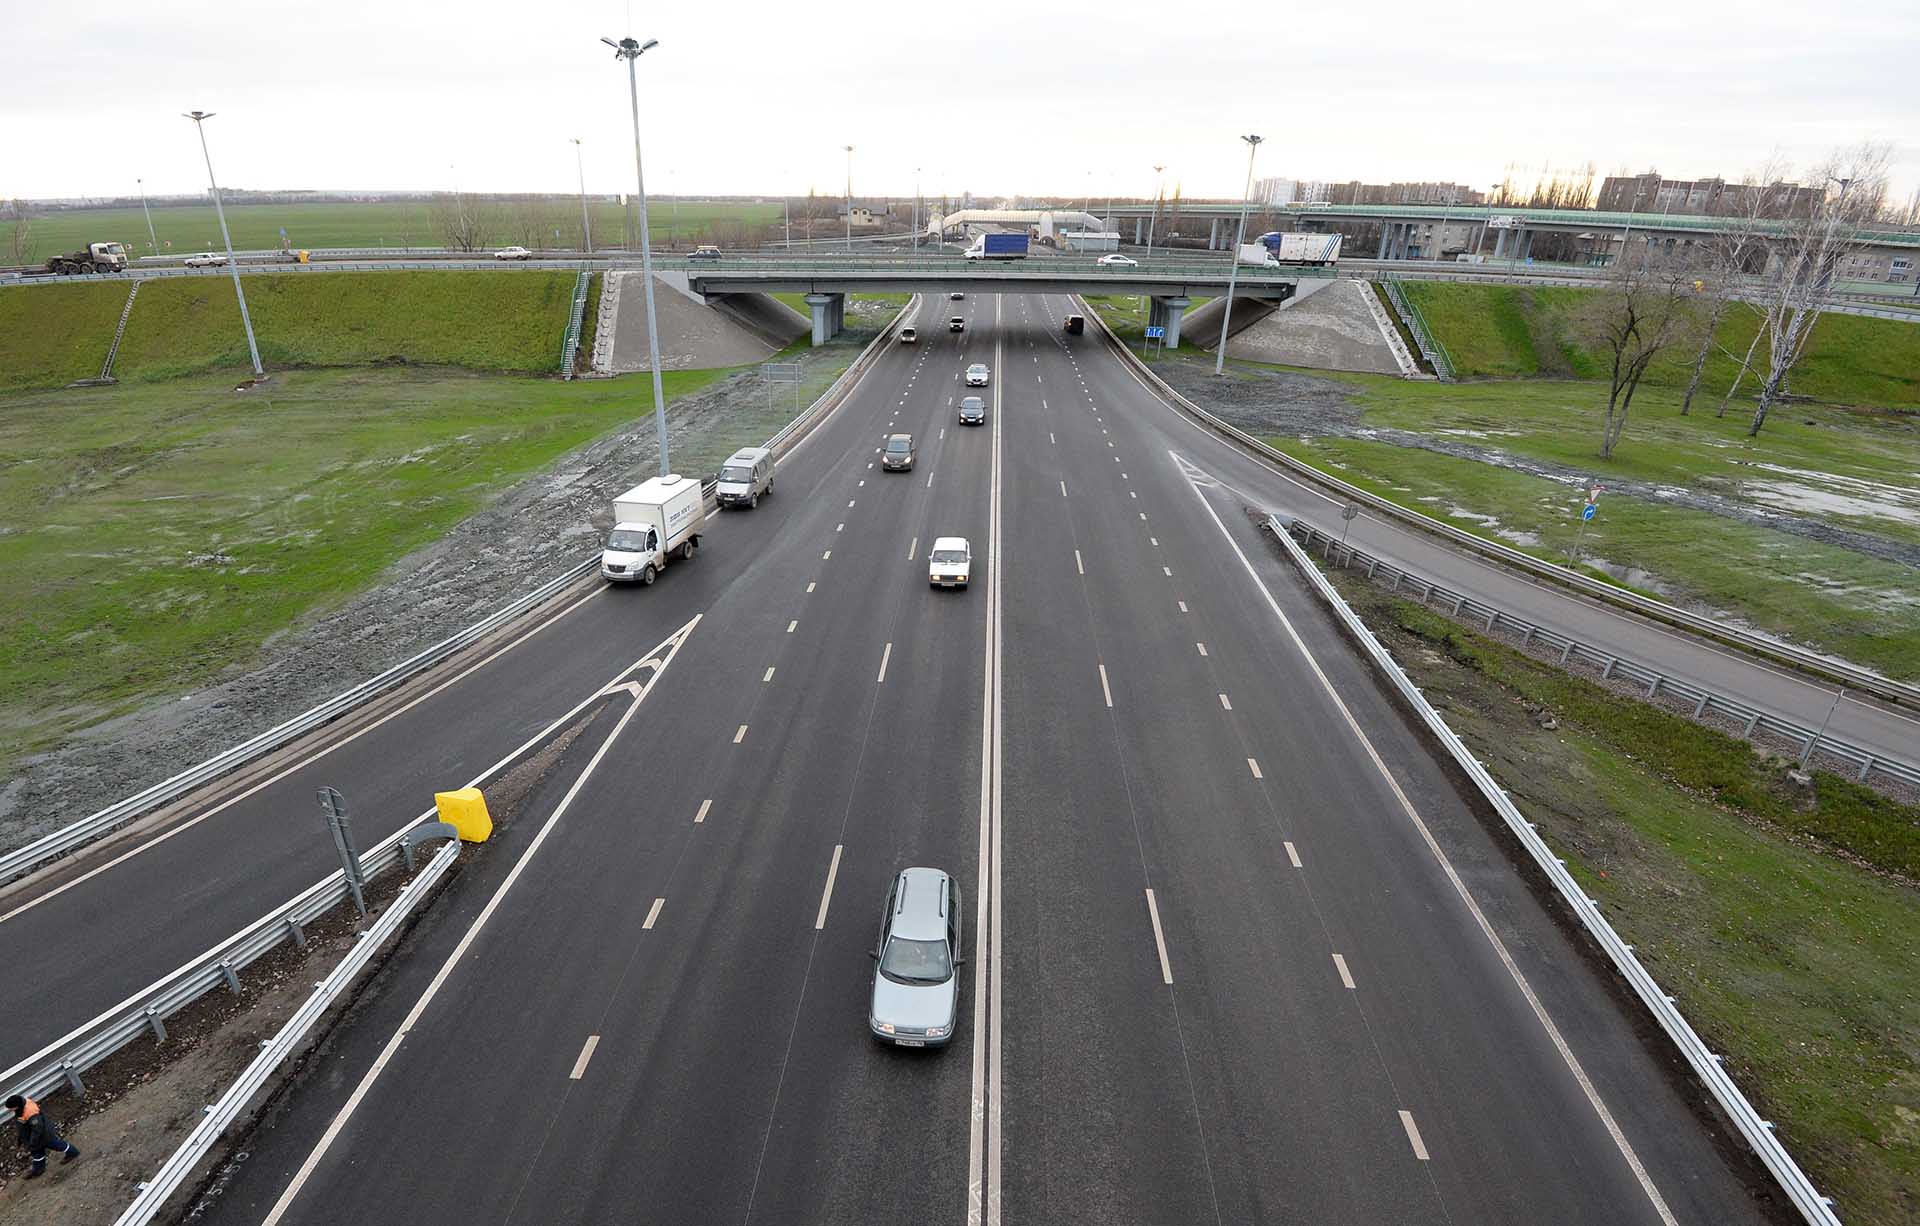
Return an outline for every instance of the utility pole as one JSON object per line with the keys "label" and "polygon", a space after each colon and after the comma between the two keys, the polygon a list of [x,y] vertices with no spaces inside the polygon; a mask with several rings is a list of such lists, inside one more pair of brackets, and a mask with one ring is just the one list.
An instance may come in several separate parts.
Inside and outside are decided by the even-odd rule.
{"label": "utility pole", "polygon": [[584,173],[580,138],[570,138],[576,147],[576,159],[579,176],[583,229],[583,238],[586,254],[591,255],[593,249],[587,203],[584,191]]}
{"label": "utility pole", "polygon": [[845,210],[846,224],[846,249],[851,254],[851,154],[854,146],[848,145],[844,147],[846,155]]}
{"label": "utility pole", "polygon": [[624,59],[628,63],[635,153],[644,297],[648,336],[650,366],[655,413],[660,476],[670,476],[669,445],[659,353],[656,310],[637,101],[637,58],[658,45],[658,40],[650,39],[643,44],[629,36],[618,41],[602,38],[603,42],[615,48],[617,59]]}
{"label": "utility pole", "polygon": [[1243,195],[1230,266],[1230,274],[1219,342],[1217,347],[1215,376],[1224,375],[1224,361],[1239,261],[1239,249],[1244,239],[1245,223],[1252,185],[1254,159],[1258,145],[1264,138],[1257,135],[1246,135],[1241,138],[1249,145],[1249,160],[1246,185]]}
{"label": "utility pole", "polygon": [[203,149],[203,158],[206,164],[237,299],[247,339],[255,380],[263,379],[264,375],[240,279],[220,194],[211,164],[203,124],[204,120],[212,117],[213,113],[193,111],[182,114],[195,122]]}

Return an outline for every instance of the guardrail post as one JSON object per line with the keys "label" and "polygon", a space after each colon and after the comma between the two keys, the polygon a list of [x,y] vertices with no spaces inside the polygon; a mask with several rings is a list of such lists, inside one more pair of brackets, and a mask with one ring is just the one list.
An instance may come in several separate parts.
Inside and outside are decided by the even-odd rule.
{"label": "guardrail post", "polygon": [[307,945],[303,926],[291,916],[286,919],[286,926],[291,940],[297,946],[303,948]]}
{"label": "guardrail post", "polygon": [[73,1061],[69,1060],[61,1062],[60,1069],[70,1092],[77,1097],[84,1097],[86,1088]]}
{"label": "guardrail post", "polygon": [[1875,763],[1875,759],[1872,754],[1868,754],[1862,765],[1856,780],[1863,784],[1867,781],[1869,774]]}
{"label": "guardrail post", "polygon": [[1451,614],[1455,616],[1459,614],[1461,607],[1464,602],[1464,597],[1454,594]]}
{"label": "guardrail post", "polygon": [[1821,736],[1817,732],[1807,736],[1804,747],[1799,759],[1799,765],[1804,769],[1808,764]]}
{"label": "guardrail post", "polygon": [[228,988],[236,994],[242,993],[242,987],[231,961],[223,960],[217,964],[217,968],[221,974]]}
{"label": "guardrail post", "polygon": [[1499,611],[1495,610],[1489,612],[1486,623],[1486,631],[1492,632],[1500,618]]}
{"label": "guardrail post", "polygon": [[1701,697],[1694,710],[1693,714],[1693,718],[1698,719],[1702,717],[1709,703],[1711,696],[1709,693],[1703,692]]}
{"label": "guardrail post", "polygon": [[1650,685],[1646,696],[1649,700],[1656,696],[1662,685],[1665,679],[1663,675],[1656,675]]}
{"label": "guardrail post", "polygon": [[1609,657],[1606,664],[1603,669],[1601,675],[1602,680],[1610,679],[1612,673],[1619,662],[1617,657]]}
{"label": "guardrail post", "polygon": [[1747,721],[1743,733],[1743,739],[1751,737],[1760,719],[1760,713],[1756,711]]}
{"label": "guardrail post", "polygon": [[1568,661],[1575,645],[1573,640],[1569,639],[1568,643],[1561,653],[1559,660],[1560,664],[1565,665]]}
{"label": "guardrail post", "polygon": [[1397,591],[1404,573],[1396,570],[1392,578],[1392,582],[1389,587],[1389,591]]}
{"label": "guardrail post", "polygon": [[167,1032],[163,1020],[157,1007],[149,1005],[145,1008],[144,1013],[157,1043],[164,1043],[167,1038]]}

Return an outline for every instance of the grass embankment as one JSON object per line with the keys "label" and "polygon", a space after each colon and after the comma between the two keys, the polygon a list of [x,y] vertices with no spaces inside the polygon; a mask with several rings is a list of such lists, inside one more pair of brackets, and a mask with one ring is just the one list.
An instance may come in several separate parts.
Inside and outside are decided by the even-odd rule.
{"label": "grass embankment", "polygon": [[[1143,342],[1148,310],[1146,297],[1133,295],[1087,295],[1083,299],[1091,308],[1097,311],[1120,340],[1132,344]],[[1192,296],[1186,317],[1190,319],[1193,311],[1213,299],[1203,296]]]}
{"label": "grass embankment", "polygon": [[[199,687],[228,666],[250,659],[267,637],[365,587],[384,567],[478,509],[490,496],[569,450],[632,419],[644,378],[570,383],[439,370],[290,372],[243,396],[223,377],[8,396],[0,404],[0,570],[11,577],[0,596],[0,776],[19,756],[153,696]],[[728,371],[673,371],[663,375],[670,396],[697,390]]]}
{"label": "grass embankment", "polygon": [[[385,202],[293,204],[228,204],[226,214],[235,250],[269,250],[281,247],[280,229],[286,229],[288,243],[299,248],[370,248],[441,247],[445,240],[435,226],[427,202]],[[121,241],[133,255],[151,255],[146,219],[137,207],[56,211],[31,219],[29,231],[33,263],[95,241]],[[649,210],[649,233],[656,244],[691,240],[726,222],[771,225],[783,220],[782,204],[738,201],[675,201],[653,198]],[[183,255],[223,247],[218,220],[210,205],[152,207],[153,228],[162,245],[161,254]],[[596,201],[591,203],[590,218],[597,249],[621,243],[625,225],[619,203]],[[580,241],[578,201],[548,201],[552,224],[543,231],[550,238],[553,226],[562,229],[560,242],[570,245]],[[510,206],[502,206],[500,224],[484,245],[497,247],[525,240],[510,222]],[[8,245],[15,222],[0,223],[0,246]]]}
{"label": "grass embankment", "polygon": [[1920,809],[1899,805],[1837,776],[1819,773],[1811,790],[1794,786],[1781,762],[1764,760],[1742,742],[1568,675],[1384,592],[1362,578],[1336,572],[1336,582],[1556,850],[1707,1042],[1826,1195],[1846,1222],[1874,1226],[1911,1223],[1920,1179],[1920,821]]}
{"label": "grass embankment", "polygon": [[[1596,291],[1572,288],[1491,286],[1411,281],[1402,286],[1446,348],[1461,378],[1550,376],[1606,379],[1607,365],[1603,355],[1573,339],[1567,321],[1569,313]],[[1831,313],[1821,317],[1790,383],[1795,394],[1833,403],[1898,408],[1920,407],[1920,327],[1905,322]],[[1719,347],[1743,356],[1761,322],[1753,307],[1736,302],[1727,311],[1715,335]],[[1713,411],[1737,371],[1738,361],[1716,350],[1708,361],[1694,411]],[[1667,351],[1647,371],[1648,385],[1683,388],[1688,380],[1695,349],[1689,345]],[[1750,373],[1733,413],[1758,390]],[[1763,371],[1769,350],[1763,339],[1754,361]]]}
{"label": "grass embankment", "polygon": [[[906,305],[912,295],[904,293],[859,293],[848,295],[846,308],[849,315],[864,316],[883,310],[891,313]],[[811,319],[811,308],[804,293],[780,293],[767,294],[795,311],[804,318]]]}
{"label": "grass embankment", "polygon": [[[347,366],[394,362],[459,366],[477,370],[537,372],[558,370],[576,274],[571,272],[428,272],[400,273],[261,274],[242,278],[261,358],[267,366]],[[229,278],[198,277],[150,282],[141,288],[116,365],[116,376],[126,381],[163,379],[220,369],[246,370],[249,361],[238,308]]]}
{"label": "grass embankment", "polygon": [[113,332],[130,288],[125,284],[77,282],[48,285],[22,286],[0,290],[0,390],[59,386],[98,375],[112,341]]}

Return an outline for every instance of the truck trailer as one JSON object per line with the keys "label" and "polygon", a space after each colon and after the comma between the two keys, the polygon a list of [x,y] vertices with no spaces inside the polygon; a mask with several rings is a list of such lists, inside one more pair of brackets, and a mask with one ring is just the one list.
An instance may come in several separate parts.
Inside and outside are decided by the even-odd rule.
{"label": "truck trailer", "polygon": [[1342,235],[1272,231],[1260,236],[1258,242],[1278,263],[1323,266],[1337,263],[1342,240]]}
{"label": "truck trailer", "polygon": [[95,242],[82,249],[49,259],[42,268],[33,271],[41,274],[68,275],[121,272],[127,268],[128,261],[124,246],[117,242]]}
{"label": "truck trailer", "polygon": [[989,233],[981,235],[964,254],[967,259],[1017,259],[1026,258],[1030,249],[1029,234],[1021,233]]}
{"label": "truck trailer", "polygon": [[677,474],[653,478],[619,496],[614,502],[614,524],[603,551],[601,573],[607,582],[635,582],[649,586],[672,559],[689,560],[700,542],[705,520],[705,498],[700,483]]}

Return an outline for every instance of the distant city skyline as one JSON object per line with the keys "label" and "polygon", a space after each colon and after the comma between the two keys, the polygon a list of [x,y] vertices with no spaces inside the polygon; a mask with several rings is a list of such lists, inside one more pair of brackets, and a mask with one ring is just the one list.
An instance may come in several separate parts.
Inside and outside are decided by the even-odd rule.
{"label": "distant city skyline", "polygon": [[[1542,11],[1513,26],[1414,41],[1363,34],[1302,45],[1248,25],[1244,6],[1201,0],[1170,24],[1163,6],[1118,0],[1100,23],[1005,25],[985,17],[922,30],[846,12],[825,20],[760,2],[730,6],[726,25],[686,7],[635,16],[632,32],[661,42],[639,65],[649,190],[676,195],[840,195],[850,143],[854,194],[905,198],[922,192],[1142,198],[1154,193],[1154,164],[1189,197],[1238,197],[1246,179],[1244,132],[1264,134],[1256,175],[1366,182],[1451,180],[1485,191],[1513,172],[1521,185],[1547,167],[1633,173],[1734,180],[1777,157],[1799,174],[1833,150],[1871,140],[1889,143],[1892,194],[1904,202],[1920,184],[1920,100],[1902,86],[1920,33],[1920,7],[1894,0],[1839,0],[1818,18],[1720,0],[1693,0],[1609,17]],[[567,192],[576,188],[572,137],[582,137],[587,188],[599,195],[633,190],[624,74],[597,38],[628,32],[626,3],[557,0],[529,28],[525,8],[496,0],[419,7],[355,0],[261,8],[218,0],[78,0],[13,14],[0,62],[0,121],[10,155],[0,163],[0,199],[108,196],[199,194],[206,177],[185,109],[213,110],[206,132],[222,184],[281,190]],[[1390,0],[1368,20],[1380,32],[1433,25],[1431,8]]]}

